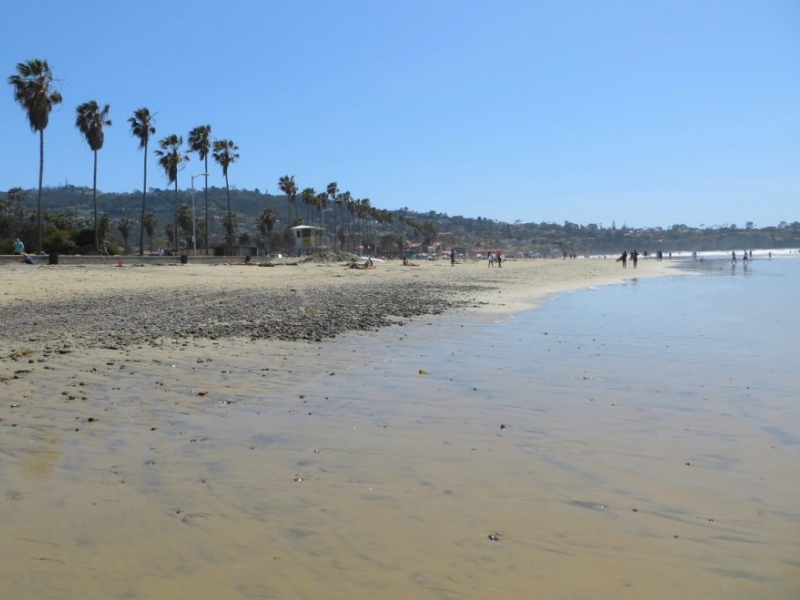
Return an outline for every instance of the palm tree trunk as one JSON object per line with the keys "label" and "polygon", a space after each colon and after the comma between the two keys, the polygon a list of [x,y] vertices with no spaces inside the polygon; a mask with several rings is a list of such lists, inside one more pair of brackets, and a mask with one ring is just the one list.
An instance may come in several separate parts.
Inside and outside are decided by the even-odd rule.
{"label": "palm tree trunk", "polygon": [[230,195],[229,188],[228,177],[227,173],[225,174],[226,184],[227,205],[228,211],[228,225],[226,234],[228,239],[229,246],[230,248],[229,255],[232,255],[233,237],[233,227],[231,211]]}
{"label": "palm tree trunk", "polygon": [[174,234],[175,242],[175,255],[179,254],[178,216],[178,181],[176,175],[175,184],[175,203],[174,222],[174,226],[175,236]]}
{"label": "palm tree trunk", "polygon": [[208,233],[210,228],[210,224],[208,214],[208,157],[206,154],[205,161],[205,166],[204,170],[205,174],[204,178],[205,184],[205,232],[204,234],[205,256],[209,256],[209,248]]}
{"label": "palm tree trunk", "polygon": [[40,129],[40,158],[39,181],[37,203],[37,251],[41,253],[43,246],[43,230],[42,207],[41,203],[43,186],[44,154],[44,129]]}
{"label": "palm tree trunk", "polygon": [[96,149],[94,152],[93,187],[93,194],[94,216],[95,252],[99,254],[99,246],[98,223],[97,196],[97,157],[98,155]]}
{"label": "palm tree trunk", "polygon": [[336,202],[334,199],[333,210],[334,221],[333,234],[333,248],[335,252],[337,248],[337,218],[336,213],[337,207]]}
{"label": "palm tree trunk", "polygon": [[[144,250],[144,225],[146,202],[147,176],[147,143],[145,143],[144,151],[143,186],[143,192],[141,216],[140,227],[140,238],[139,242],[140,248],[139,256],[143,256]],[[151,248],[150,250],[152,254],[152,236],[150,242]]]}

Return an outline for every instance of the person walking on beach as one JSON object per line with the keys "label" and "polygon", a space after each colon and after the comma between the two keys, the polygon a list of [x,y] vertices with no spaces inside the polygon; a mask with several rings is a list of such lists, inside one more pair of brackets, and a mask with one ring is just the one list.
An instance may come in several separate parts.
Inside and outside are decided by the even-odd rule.
{"label": "person walking on beach", "polygon": [[635,268],[637,267],[638,257],[638,253],[634,248],[634,250],[630,255],[631,258],[633,263],[633,267]]}
{"label": "person walking on beach", "polygon": [[14,244],[13,249],[13,254],[16,255],[22,255],[26,252],[25,251],[24,243],[17,237]]}
{"label": "person walking on beach", "polygon": [[450,256],[451,266],[454,266],[455,262],[455,251],[456,250],[452,249],[451,250]]}
{"label": "person walking on beach", "polygon": [[735,265],[737,261],[736,252],[732,250],[732,254],[731,263]]}
{"label": "person walking on beach", "polygon": [[501,252],[498,252],[497,255],[497,259],[498,267],[501,268],[502,266],[502,264],[503,256]]}
{"label": "person walking on beach", "polygon": [[743,264],[746,265],[748,264],[748,253],[746,249],[743,253]]}
{"label": "person walking on beach", "polygon": [[623,268],[626,268],[627,264],[628,251],[623,251],[622,255],[619,257],[618,261],[621,261],[622,263]]}
{"label": "person walking on beach", "polygon": [[494,265],[494,254],[490,251],[491,252],[487,252],[488,262],[488,267],[493,267]]}

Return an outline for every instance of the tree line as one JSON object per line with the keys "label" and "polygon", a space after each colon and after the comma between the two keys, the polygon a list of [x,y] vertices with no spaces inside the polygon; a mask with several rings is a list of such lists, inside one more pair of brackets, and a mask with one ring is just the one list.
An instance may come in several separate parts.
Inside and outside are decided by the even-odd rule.
{"label": "tree line", "polygon": [[[189,132],[185,149],[183,136],[173,132],[158,140],[154,153],[158,158],[157,162],[174,190],[171,227],[167,224],[165,231],[169,244],[176,253],[180,250],[179,231],[192,230],[192,240],[197,243],[197,230],[201,233],[205,255],[209,254],[209,158],[218,165],[225,180],[227,210],[222,225],[225,235],[225,254],[233,253],[239,219],[232,206],[229,176],[230,168],[239,158],[239,148],[232,139],[213,139],[211,124],[197,125]],[[280,178],[278,186],[286,195],[289,216],[294,206],[294,218],[287,222],[287,227],[313,221],[311,210],[316,212],[318,224],[331,237],[333,247],[352,245],[352,225],[355,218],[359,226],[372,220],[383,223],[392,221],[391,212],[374,208],[368,198],[354,199],[348,191],[341,192],[335,182],[328,184],[325,190],[318,193],[311,186],[299,192],[299,201],[305,205],[305,219],[298,214],[298,188],[293,176],[287,175]],[[41,252],[45,249],[43,234],[44,220],[42,201],[44,165],[44,135],[53,108],[63,102],[62,94],[56,89],[53,73],[47,60],[34,59],[17,63],[15,73],[7,79],[13,89],[14,99],[24,111],[32,131],[39,135],[39,176],[35,216],[36,251]],[[90,100],[76,107],[75,125],[94,154],[92,193],[93,203],[93,253],[107,252],[105,236],[109,233],[108,218],[98,213],[97,188],[98,154],[105,144],[105,128],[112,126],[109,105]],[[127,121],[131,134],[143,152],[143,180],[140,211],[138,252],[141,256],[145,250],[145,232],[151,241],[157,222],[156,214],[147,211],[148,191],[148,154],[156,132],[156,117],[146,106],[135,110]],[[194,153],[204,166],[205,219],[195,220],[194,212],[187,213],[188,208],[179,204],[179,172]],[[271,208],[265,208],[256,219],[257,228],[270,237],[279,215]],[[127,248],[135,221],[126,215],[116,224]],[[15,188],[15,194],[10,193],[6,202],[14,204],[21,188]]]}

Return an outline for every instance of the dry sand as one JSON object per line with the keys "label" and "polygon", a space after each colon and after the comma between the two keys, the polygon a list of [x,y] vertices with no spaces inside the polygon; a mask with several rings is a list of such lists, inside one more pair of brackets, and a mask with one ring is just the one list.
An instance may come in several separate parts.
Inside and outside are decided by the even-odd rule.
{"label": "dry sand", "polygon": [[638,269],[624,269],[612,259],[544,260],[506,260],[503,267],[488,268],[486,261],[476,260],[450,265],[449,261],[413,261],[414,266],[403,266],[397,261],[378,263],[376,270],[352,270],[343,267],[343,263],[321,263],[309,262],[292,265],[283,264],[269,268],[239,264],[226,265],[176,264],[153,266],[138,264],[132,259],[121,268],[104,265],[26,265],[11,263],[2,266],[3,291],[0,295],[0,305],[27,300],[68,300],[105,293],[142,291],[154,295],[176,289],[187,293],[211,290],[229,293],[255,287],[262,289],[294,289],[302,291],[323,284],[342,285],[369,281],[420,281],[473,283],[489,287],[502,286],[502,300],[491,295],[483,299],[489,301],[488,308],[505,312],[529,308],[533,302],[558,291],[619,282],[631,277],[659,276],[669,272],[669,263],[641,259]]}
{"label": "dry sand", "polygon": [[[33,342],[5,337],[0,350],[0,576],[4,598],[349,598],[597,598],[748,598],[764,581],[748,581],[743,552],[713,558],[718,572],[691,568],[692,562],[705,560],[701,536],[716,508],[694,515],[674,514],[668,484],[679,467],[660,460],[669,447],[662,442],[641,450],[642,422],[570,411],[570,404],[544,422],[535,414],[515,418],[516,439],[497,427],[510,408],[478,382],[474,390],[426,374],[428,335],[442,336],[492,315],[525,309],[553,292],[666,273],[664,264],[642,260],[637,271],[607,260],[512,261],[489,270],[484,262],[451,266],[444,261],[409,267],[388,263],[373,271],[353,271],[332,263],[268,268],[236,266],[112,267],[3,267],[2,305],[18,306],[29,317]],[[294,290],[299,296],[318,294],[321,286],[343,286],[357,299],[360,286],[378,281],[461,285],[473,317],[403,320],[405,327],[353,333],[324,344],[239,338],[158,340],[110,349],[85,347],[79,338],[67,351],[44,350],[28,307],[50,310],[96,296],[126,297],[119,313],[135,310],[138,295],[217,293],[229,301],[244,291]],[[607,511],[602,502],[655,468],[637,504]],[[532,473],[519,463],[520,451],[555,457],[555,444],[571,456],[569,469],[542,458]],[[702,507],[705,486],[717,497],[731,484],[707,481],[692,492]],[[598,465],[589,445],[618,456],[613,467]],[[778,548],[788,547],[792,532],[772,531]],[[728,524],[727,535],[738,536],[747,525]],[[604,481],[588,495],[586,477]],[[687,535],[697,538],[688,549],[675,543]],[[561,391],[567,400],[582,383],[574,383]],[[640,520],[628,521],[635,507]]]}

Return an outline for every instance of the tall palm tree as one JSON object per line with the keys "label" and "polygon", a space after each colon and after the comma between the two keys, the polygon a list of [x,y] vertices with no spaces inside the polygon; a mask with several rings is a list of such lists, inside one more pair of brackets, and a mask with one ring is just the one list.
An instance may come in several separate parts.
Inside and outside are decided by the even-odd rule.
{"label": "tall palm tree", "polygon": [[208,230],[205,219],[197,219],[195,223],[196,235],[198,239],[207,239]]}
{"label": "tall palm tree", "polygon": [[312,188],[309,187],[302,190],[301,194],[301,198],[306,208],[306,222],[310,224],[309,211],[309,206],[315,205],[316,197],[316,191]]}
{"label": "tall palm tree", "polygon": [[[324,191],[320,193],[315,196],[314,206],[316,207],[318,215],[320,227],[324,227],[323,224],[323,212],[327,205],[327,195]],[[326,223],[327,225],[327,218]]]}
{"label": "tall palm tree", "polygon": [[296,199],[298,188],[294,180],[294,176],[285,175],[279,179],[278,186],[284,193],[287,199],[287,207],[289,211],[287,218],[287,222],[291,222],[291,205],[295,203],[295,219],[297,215]]}
{"label": "tall palm tree", "polygon": [[121,219],[117,226],[123,238],[123,254],[126,254],[128,251],[128,241],[131,230],[133,226],[133,221],[129,218],[126,217]]}
{"label": "tall palm tree", "polygon": [[238,216],[234,213],[228,212],[223,220],[223,225],[226,232],[226,239],[229,243],[231,248],[231,254],[232,252],[232,247],[235,234],[238,224]]}
{"label": "tall palm tree", "polygon": [[109,234],[110,230],[110,219],[108,214],[101,214],[98,223],[98,233],[103,251],[107,253],[107,250],[105,245],[105,241]]}
{"label": "tall palm tree", "polygon": [[272,231],[277,221],[277,214],[271,208],[267,208],[262,211],[257,220],[259,231],[267,238],[268,244],[267,253],[271,254],[271,237]]}
{"label": "tall palm tree", "polygon": [[336,182],[332,182],[327,185],[326,191],[329,198],[329,203],[333,206],[334,226],[333,230],[334,234],[333,236],[334,242],[334,251],[336,248],[336,228],[337,224],[336,211],[336,198],[339,191],[338,187]]}
{"label": "tall palm tree", "polygon": [[347,246],[348,250],[352,251],[352,222],[355,211],[356,204],[356,200],[352,198],[350,192],[345,192],[343,200],[344,200],[344,207],[348,215],[348,227]]}
{"label": "tall palm tree", "polygon": [[228,211],[226,219],[228,226],[227,235],[231,253],[233,244],[233,234],[235,229],[236,221],[233,217],[231,209],[229,181],[228,175],[229,167],[232,164],[239,158],[238,148],[232,140],[216,140],[213,144],[213,158],[221,167],[225,178],[227,199],[227,205]]}
{"label": "tall palm tree", "polygon": [[[210,140],[211,129],[211,125],[202,125],[196,127],[189,133],[188,142],[191,151],[197,153],[200,160],[204,162],[205,183],[204,187],[205,205],[205,223],[209,224],[208,205],[208,157],[211,151],[211,138]],[[208,256],[209,252],[208,235],[208,227],[205,227],[204,236],[205,255]]]}
{"label": "tall palm tree", "polygon": [[365,239],[369,240],[369,216],[371,212],[372,208],[371,203],[369,198],[362,198],[360,205],[359,216],[364,222],[364,233]]}
{"label": "tall palm tree", "polygon": [[107,118],[111,107],[106,103],[102,111],[96,101],[90,101],[77,106],[76,126],[85,138],[94,155],[93,186],[94,225],[95,241],[95,251],[99,252],[98,218],[97,205],[97,167],[98,151],[104,146],[104,126],[111,126],[112,122]]}
{"label": "tall palm tree", "polygon": [[158,163],[164,171],[168,179],[169,183],[174,183],[174,193],[175,197],[174,206],[175,253],[178,254],[179,249],[178,236],[178,172],[189,158],[181,152],[180,147],[183,143],[183,137],[176,134],[172,134],[160,140],[159,145],[161,147],[154,152],[159,158]]}
{"label": "tall palm tree", "polygon": [[133,117],[127,119],[131,126],[131,134],[135,137],[139,139],[139,148],[143,150],[144,167],[143,168],[144,176],[142,190],[142,204],[140,228],[140,248],[139,253],[141,257],[144,252],[144,237],[147,184],[147,173],[148,147],[150,136],[156,134],[155,122],[148,108],[142,107],[133,112]]}
{"label": "tall palm tree", "polygon": [[193,231],[194,227],[192,211],[188,204],[181,204],[178,209],[178,223],[180,228],[183,232],[184,238],[187,243],[187,247],[191,246],[193,240],[192,239]]}
{"label": "tall palm tree", "polygon": [[151,254],[153,251],[153,236],[155,229],[157,225],[157,220],[153,212],[145,214],[143,221],[144,228],[148,236],[149,242],[149,250]]}
{"label": "tall palm tree", "polygon": [[49,122],[49,116],[54,106],[62,102],[62,97],[59,91],[53,89],[53,76],[47,60],[34,59],[16,64],[16,74],[9,77],[8,82],[14,89],[14,99],[18,102],[25,112],[32,131],[40,133],[40,153],[39,180],[37,202],[37,251],[42,252],[42,212],[41,203],[43,184],[44,160],[44,132]]}

